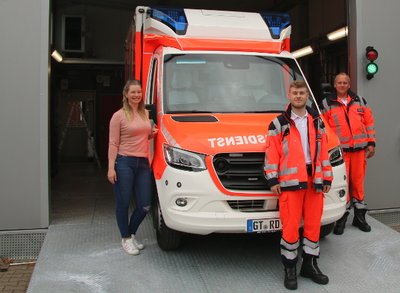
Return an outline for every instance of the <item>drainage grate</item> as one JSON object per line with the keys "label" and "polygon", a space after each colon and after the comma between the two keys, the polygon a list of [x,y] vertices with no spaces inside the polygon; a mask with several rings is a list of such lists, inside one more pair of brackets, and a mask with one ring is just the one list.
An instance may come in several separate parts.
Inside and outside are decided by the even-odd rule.
{"label": "drainage grate", "polygon": [[13,259],[17,261],[21,261],[34,260],[38,258],[39,254],[47,232],[47,230],[39,230],[27,231],[12,231],[0,232],[0,257],[5,257]]}

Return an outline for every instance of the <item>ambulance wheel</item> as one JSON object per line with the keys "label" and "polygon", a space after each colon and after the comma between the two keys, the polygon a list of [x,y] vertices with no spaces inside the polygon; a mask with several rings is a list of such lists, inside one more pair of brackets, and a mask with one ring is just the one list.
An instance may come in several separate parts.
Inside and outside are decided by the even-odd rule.
{"label": "ambulance wheel", "polygon": [[174,230],[167,227],[163,219],[161,210],[158,199],[155,204],[154,217],[154,223],[156,227],[156,232],[157,242],[160,248],[166,251],[174,250],[180,247],[182,238],[182,234],[179,232]]}
{"label": "ambulance wheel", "polygon": [[320,231],[320,238],[322,238],[328,235],[333,231],[335,223],[330,223],[332,224],[329,224],[321,226]]}

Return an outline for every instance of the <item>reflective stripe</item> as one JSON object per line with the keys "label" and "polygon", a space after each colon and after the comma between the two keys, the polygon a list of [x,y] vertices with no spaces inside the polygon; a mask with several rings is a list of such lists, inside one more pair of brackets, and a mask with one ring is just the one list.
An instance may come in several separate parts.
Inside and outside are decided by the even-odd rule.
{"label": "reflective stripe", "polygon": [[281,125],[278,119],[275,119],[272,121],[276,129],[277,130],[281,129],[282,131],[281,126]]}
{"label": "reflective stripe", "polygon": [[319,256],[320,250],[319,242],[315,242],[308,240],[310,239],[304,238],[303,241],[303,252],[310,255]]}
{"label": "reflective stripe", "polygon": [[375,138],[375,134],[369,134],[368,137],[371,138]]}
{"label": "reflective stripe", "polygon": [[313,182],[316,184],[322,184],[323,183],[323,179],[321,178],[317,178],[319,177],[315,178],[314,178]]}
{"label": "reflective stripe", "polygon": [[333,175],[334,174],[330,171],[325,171],[324,173],[323,171],[323,175],[326,179],[328,177],[332,177]]}
{"label": "reflective stripe", "polygon": [[168,131],[165,126],[164,123],[161,127],[161,131],[170,145],[172,145],[172,146],[180,148],[180,146]]}
{"label": "reflective stripe", "polygon": [[281,255],[283,255],[286,259],[291,260],[293,260],[297,258],[298,253],[299,241],[295,242],[294,244],[290,244],[287,242],[282,238],[280,243],[281,251]]}
{"label": "reflective stripe", "polygon": [[324,113],[328,112],[329,108],[329,107],[326,99],[324,99],[322,103],[323,107],[322,113],[326,114]]}
{"label": "reflective stripe", "polygon": [[299,245],[299,240],[294,243],[289,243],[282,238],[281,237],[280,245],[284,247],[285,249],[289,250],[293,250],[298,249]]}
{"label": "reflective stripe", "polygon": [[322,162],[322,166],[325,167],[330,166],[331,165],[329,160],[323,160]]}
{"label": "reflective stripe", "polygon": [[352,198],[352,201],[355,208],[360,209],[366,209],[367,205],[366,204],[363,200],[361,201],[356,200],[358,199]]}
{"label": "reflective stripe", "polygon": [[277,136],[279,132],[277,131],[279,130],[274,129],[276,130],[269,130],[268,132],[268,136]]}
{"label": "reflective stripe", "polygon": [[278,164],[268,164],[264,166],[264,171],[271,170],[276,170],[278,168]]}
{"label": "reflective stripe", "polygon": [[293,179],[295,180],[289,180],[280,182],[281,187],[287,187],[299,185],[299,180],[297,179]]}
{"label": "reflective stripe", "polygon": [[335,122],[336,132],[340,141],[342,142],[343,141],[347,141],[351,138],[349,137],[342,136],[342,133],[340,125],[339,119],[337,114],[333,114],[334,122]]}
{"label": "reflective stripe", "polygon": [[316,166],[315,168],[315,172],[321,172],[322,171],[322,167],[320,166]]}
{"label": "reflective stripe", "polygon": [[298,172],[298,168],[296,167],[291,168],[283,169],[279,171],[279,175],[285,175],[296,174]]}
{"label": "reflective stripe", "polygon": [[276,172],[272,172],[268,173],[265,175],[267,179],[277,178],[278,177],[278,173]]}
{"label": "reflective stripe", "polygon": [[286,157],[288,155],[289,151],[288,143],[287,140],[284,140],[283,143],[283,148],[284,156]]}
{"label": "reflective stripe", "polygon": [[348,144],[340,144],[341,148],[344,149],[350,148],[350,145]]}
{"label": "reflective stripe", "polygon": [[365,128],[369,131],[374,130],[375,130],[374,126],[369,126]]}
{"label": "reflective stripe", "polygon": [[285,257],[288,260],[293,260],[297,258],[298,251],[296,250],[298,249],[291,251],[286,250],[282,248],[281,249],[281,255]]}
{"label": "reflective stripe", "polygon": [[288,153],[289,153],[288,141],[286,140],[284,140],[283,143],[283,150],[284,154],[283,155],[284,159],[281,166],[279,166],[283,169],[287,168],[289,157]]}
{"label": "reflective stripe", "polygon": [[359,143],[354,145],[354,148],[362,148],[366,146],[367,146],[368,143],[366,142],[362,142],[364,143]]}
{"label": "reflective stripe", "polygon": [[360,139],[367,138],[367,134],[363,134],[365,133],[361,134],[355,135],[352,137],[355,139]]}

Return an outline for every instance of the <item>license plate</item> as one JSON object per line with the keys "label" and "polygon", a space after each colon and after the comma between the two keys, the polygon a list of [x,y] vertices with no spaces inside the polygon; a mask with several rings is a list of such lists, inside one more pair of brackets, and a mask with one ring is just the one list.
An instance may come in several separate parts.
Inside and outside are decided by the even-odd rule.
{"label": "license plate", "polygon": [[247,231],[248,233],[257,232],[272,232],[281,230],[281,222],[279,218],[272,218],[268,219],[263,219],[251,220],[253,219],[247,220]]}

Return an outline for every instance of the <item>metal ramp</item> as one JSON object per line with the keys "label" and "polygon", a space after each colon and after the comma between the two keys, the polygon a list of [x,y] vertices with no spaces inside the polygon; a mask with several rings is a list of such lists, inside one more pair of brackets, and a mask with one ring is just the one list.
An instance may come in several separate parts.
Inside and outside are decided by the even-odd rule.
{"label": "metal ramp", "polygon": [[[99,169],[91,167],[93,174],[82,178],[86,184],[79,184],[78,177],[82,177],[83,168],[79,166],[69,175],[63,172],[53,181],[64,191],[54,191],[56,211],[54,220],[49,228],[28,289],[29,293],[72,292],[120,293],[131,292],[169,292],[178,293],[197,292],[202,293],[287,292],[283,285],[283,270],[279,254],[279,234],[243,235],[224,234],[204,236],[190,236],[185,238],[184,246],[179,250],[166,253],[158,247],[150,216],[146,218],[137,235],[146,246],[139,256],[130,256],[124,253],[121,247],[119,234],[114,218],[114,198],[111,192],[111,188],[105,181],[105,175],[96,175]],[[375,292],[395,293],[400,292],[400,234],[369,216],[368,220],[372,227],[372,233],[363,233],[348,223],[343,236],[331,235],[321,240],[321,256],[319,260],[320,269],[330,277],[330,284],[323,286],[298,276],[298,292],[332,292],[358,292],[362,293]],[[58,179],[68,178],[75,184],[66,184]],[[60,210],[74,202],[75,207],[65,211]]]}

